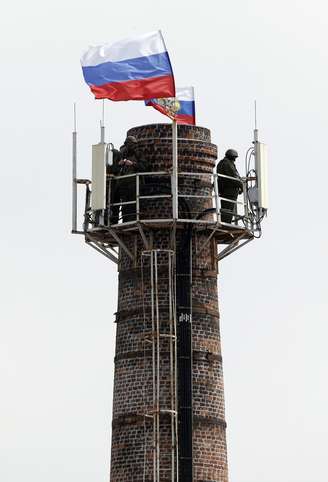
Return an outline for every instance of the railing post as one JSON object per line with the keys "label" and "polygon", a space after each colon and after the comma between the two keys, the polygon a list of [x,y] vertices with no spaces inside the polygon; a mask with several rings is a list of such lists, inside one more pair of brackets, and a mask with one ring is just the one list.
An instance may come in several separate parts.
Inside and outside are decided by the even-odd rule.
{"label": "railing post", "polygon": [[244,217],[246,220],[248,228],[249,227],[248,220],[249,219],[248,214],[248,207],[247,190],[246,186],[247,184],[247,180],[245,179],[246,180],[242,180],[243,190],[244,208]]}
{"label": "railing post", "polygon": [[218,174],[214,174],[213,176],[214,180],[214,185],[215,199],[216,217],[216,221],[217,223],[221,223],[221,211],[219,207],[219,202],[218,183]]}
{"label": "railing post", "polygon": [[136,219],[138,223],[140,219],[140,214],[139,212],[140,206],[140,202],[139,195],[140,197],[139,180],[139,175],[137,172],[136,177]]}
{"label": "railing post", "polygon": [[111,198],[112,182],[112,178],[110,177],[108,177],[108,181],[107,186],[108,184],[108,188],[107,197],[108,195],[107,204],[107,225],[110,226],[111,224],[111,209],[112,211],[111,204]]}
{"label": "railing post", "polygon": [[91,192],[88,184],[86,184],[86,190],[85,207],[84,220],[83,227],[83,231],[86,232],[88,231],[89,224],[88,215],[90,207],[90,198]]}

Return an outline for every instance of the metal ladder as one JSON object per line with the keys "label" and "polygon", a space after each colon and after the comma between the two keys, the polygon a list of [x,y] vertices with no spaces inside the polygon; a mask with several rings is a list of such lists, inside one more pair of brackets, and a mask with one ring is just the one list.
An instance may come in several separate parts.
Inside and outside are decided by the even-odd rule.
{"label": "metal ladder", "polygon": [[[145,475],[151,473],[153,482],[159,482],[164,479],[173,482],[177,482],[178,478],[177,467],[178,456],[177,419],[177,351],[176,320],[176,303],[174,270],[175,254],[173,250],[157,249],[142,251],[141,260],[141,276],[144,319],[143,332],[144,352],[144,385],[143,389],[144,405],[144,467],[143,482],[151,480]],[[169,396],[167,402],[169,406],[163,406],[163,389],[165,382],[161,365],[161,357],[164,353],[163,347],[168,345],[169,367],[165,366],[164,374],[169,374]],[[163,450],[160,426],[160,419],[166,416],[170,418],[171,443],[169,452]],[[148,385],[146,373],[148,358],[146,354],[147,346],[151,347],[152,380]],[[149,270],[149,287],[145,287],[145,269]],[[150,469],[147,455],[152,451],[152,466]],[[163,459],[169,457],[171,461],[170,464],[163,464]],[[152,441],[150,445],[147,441],[150,430]],[[147,421],[151,421],[151,429],[147,428]],[[163,291],[166,285],[168,291]]]}

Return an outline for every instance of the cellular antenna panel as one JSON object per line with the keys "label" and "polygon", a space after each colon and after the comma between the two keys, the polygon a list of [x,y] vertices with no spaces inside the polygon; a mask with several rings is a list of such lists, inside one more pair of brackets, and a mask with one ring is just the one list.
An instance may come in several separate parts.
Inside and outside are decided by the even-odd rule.
{"label": "cellular antenna panel", "polygon": [[106,206],[106,143],[100,143],[92,146],[92,187],[93,185],[91,200],[91,206],[92,210],[104,210]]}
{"label": "cellular antenna panel", "polygon": [[267,168],[267,145],[260,142],[255,143],[255,168],[257,173],[258,187],[258,204],[260,208],[267,210],[268,208],[268,191]]}

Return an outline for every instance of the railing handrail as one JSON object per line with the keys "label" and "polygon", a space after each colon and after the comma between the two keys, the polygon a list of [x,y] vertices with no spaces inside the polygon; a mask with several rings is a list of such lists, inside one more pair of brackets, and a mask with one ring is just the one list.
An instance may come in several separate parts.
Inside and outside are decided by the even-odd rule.
{"label": "railing handrail", "polygon": [[122,179],[132,177],[149,176],[153,175],[164,176],[171,176],[171,173],[166,171],[157,171],[155,172],[140,172],[123,175],[118,175],[110,174],[107,176],[111,179]]}
{"label": "railing handrail", "polygon": [[[248,178],[244,177],[238,177],[230,176],[218,173],[202,172],[190,172],[182,171],[178,173],[178,177],[181,176],[204,176],[216,178],[221,177],[219,178],[224,178],[239,181],[243,183],[247,181]],[[138,172],[129,174],[121,175],[108,174],[109,179],[122,179],[134,177],[151,176],[172,176],[172,173],[169,171],[148,171],[146,172]]]}
{"label": "railing handrail", "polygon": [[[168,198],[174,201],[172,188],[173,178],[173,171],[146,171],[120,175],[107,174],[108,189],[108,193],[106,209],[110,210],[111,206],[116,207],[130,205],[136,205],[136,218],[134,222],[150,222],[150,219],[144,219],[140,205],[141,200]],[[235,212],[235,219],[243,219],[247,222],[249,216],[247,192],[247,178],[230,176],[214,172],[194,172],[182,171],[178,173],[178,178],[189,177],[198,179],[203,177],[210,178],[210,182],[205,186],[212,191],[208,194],[192,194],[180,192],[177,193],[177,200],[182,198],[199,199],[209,199],[214,210],[214,219],[209,223],[228,225],[221,220],[221,213],[227,212],[227,208],[220,207],[220,202],[225,201],[231,203],[231,211]],[[130,178],[135,178],[135,200],[124,200],[122,199],[118,202],[112,202],[111,195],[113,183],[120,180]],[[243,199],[242,201],[231,199],[219,195],[218,182],[219,178],[222,178],[241,181]],[[165,177],[169,179],[167,186],[170,191],[164,194],[161,188],[165,185],[158,184],[159,192],[148,194],[140,192],[141,187],[146,188],[148,183],[142,184],[142,177]],[[75,179],[76,183],[86,184],[87,189],[89,189],[89,199],[91,193],[90,189],[91,181],[84,179]],[[187,222],[205,222],[194,217]],[[237,206],[243,206],[241,214],[237,214]],[[174,221],[173,211],[172,218],[162,218],[163,221],[171,220]],[[178,217],[176,221],[183,221],[183,213],[181,212],[182,218]],[[132,221],[123,221],[122,224],[126,223],[130,225]],[[119,223],[115,223],[113,226],[119,225]],[[113,225],[109,221],[109,226]],[[229,226],[234,223],[228,223]],[[90,211],[90,204],[88,209]]]}

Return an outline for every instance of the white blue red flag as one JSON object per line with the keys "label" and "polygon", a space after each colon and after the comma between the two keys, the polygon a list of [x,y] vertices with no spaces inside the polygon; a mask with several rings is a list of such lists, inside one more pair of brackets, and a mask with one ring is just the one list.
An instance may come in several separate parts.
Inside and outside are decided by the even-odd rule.
{"label": "white blue red flag", "polygon": [[196,125],[195,112],[194,87],[185,87],[183,88],[176,88],[176,96],[168,98],[154,98],[146,100],[145,103],[147,106],[151,106],[165,115],[171,118],[176,120],[178,124],[187,124]]}
{"label": "white blue red flag", "polygon": [[107,44],[89,48],[81,58],[81,62],[84,78],[97,100],[106,98],[114,101],[131,100],[144,100],[153,97],[170,97],[175,96],[175,86],[173,73],[169,57],[161,31],[156,31],[136,37],[132,37],[110,45]]}

